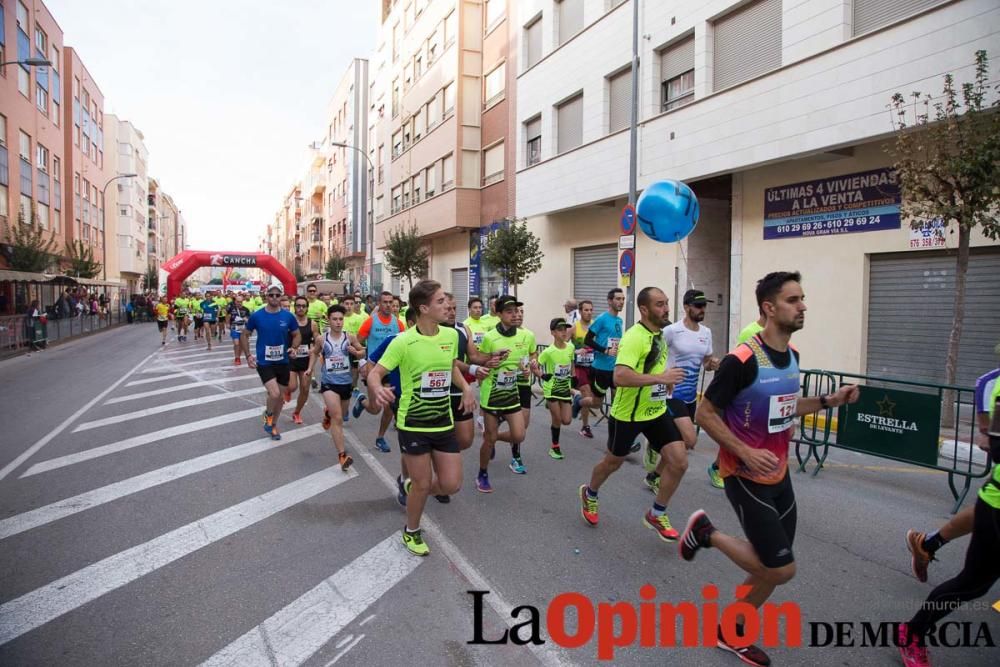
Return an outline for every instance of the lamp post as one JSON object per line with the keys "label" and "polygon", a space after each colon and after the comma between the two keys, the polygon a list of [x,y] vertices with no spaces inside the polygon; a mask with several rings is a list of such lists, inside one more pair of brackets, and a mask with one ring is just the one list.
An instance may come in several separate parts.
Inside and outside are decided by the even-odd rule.
{"label": "lamp post", "polygon": [[[362,195],[361,199],[362,205],[362,224],[368,225],[368,249],[367,253],[368,257],[368,272],[371,282],[368,289],[372,289],[374,284],[373,267],[374,245],[374,215],[370,226],[367,219],[368,215],[368,178],[366,173],[362,181]],[[376,170],[369,156],[361,149],[355,146],[342,142],[331,142],[330,145],[333,146],[352,149],[362,155],[366,160],[371,170],[373,180]]]}
{"label": "lamp post", "polygon": [[139,175],[135,173],[119,174],[113,177],[106,182],[102,190],[102,201],[103,205],[101,209],[102,233],[102,240],[104,251],[104,255],[102,265],[102,280],[106,281],[106,272],[107,256],[108,250],[106,240],[106,191],[109,185],[113,182],[120,179],[136,177]]}
{"label": "lamp post", "polygon": [[[638,80],[639,58],[638,50],[639,40],[639,0],[633,0],[633,22],[631,76],[631,98],[629,144],[629,181],[628,204],[634,208],[636,203],[637,177],[637,128],[638,106]],[[626,327],[630,327],[634,324],[635,316],[635,278],[637,274],[637,244],[633,240],[633,266],[626,290]],[[636,236],[634,224],[630,235]]]}
{"label": "lamp post", "polygon": [[44,58],[30,57],[23,60],[0,62],[0,66],[11,65],[24,65],[38,67],[48,67],[52,65],[51,61]]}

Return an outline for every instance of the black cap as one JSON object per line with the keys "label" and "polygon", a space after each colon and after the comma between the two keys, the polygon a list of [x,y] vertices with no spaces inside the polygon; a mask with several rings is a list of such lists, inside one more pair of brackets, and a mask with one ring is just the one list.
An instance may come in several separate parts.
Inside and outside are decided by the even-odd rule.
{"label": "black cap", "polygon": [[691,304],[696,305],[704,305],[712,302],[708,300],[703,292],[699,290],[692,289],[685,292],[683,299],[683,304],[687,305]]}
{"label": "black cap", "polygon": [[519,307],[524,305],[522,302],[517,301],[515,297],[508,295],[502,295],[497,298],[494,307],[496,312],[501,312],[509,306]]}
{"label": "black cap", "polygon": [[564,317],[553,318],[550,322],[550,331],[558,328],[559,327],[569,327],[569,324]]}

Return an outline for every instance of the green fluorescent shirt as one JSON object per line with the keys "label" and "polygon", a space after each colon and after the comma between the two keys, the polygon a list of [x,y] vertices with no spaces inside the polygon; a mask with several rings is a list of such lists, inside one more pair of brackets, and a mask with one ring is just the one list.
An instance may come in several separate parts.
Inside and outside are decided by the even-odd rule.
{"label": "green fluorescent shirt", "polygon": [[553,376],[543,382],[543,396],[547,399],[556,399],[569,400],[571,396],[572,365],[576,350],[571,345],[567,345],[561,349],[554,344],[547,347],[539,356],[538,361],[544,374]]}
{"label": "green fluorescent shirt", "polygon": [[522,358],[529,356],[534,350],[534,337],[526,335],[525,330],[519,329],[511,336],[505,336],[494,328],[486,333],[479,349],[484,354],[507,350],[509,354],[496,369],[491,369],[490,374],[480,382],[480,403],[486,410],[502,410],[520,408],[520,402],[517,382]]}
{"label": "green fluorescent shirt", "polygon": [[328,325],[327,312],[328,308],[324,302],[318,298],[310,303],[307,310],[307,314],[308,318],[316,323],[319,328],[321,333],[325,332]]}
{"label": "green fluorescent shirt", "polygon": [[489,322],[485,318],[481,318],[478,320],[468,317],[462,322],[469,330],[472,335],[471,339],[474,344],[478,347],[482,341],[484,336],[488,330],[495,327],[491,327]]}
{"label": "green fluorescent shirt", "polygon": [[[979,497],[985,502],[996,509],[1000,509],[1000,465],[994,465],[991,478],[979,489]],[[994,414],[995,405],[997,400],[1000,395],[1000,380],[995,384],[988,403],[991,422]]]}
{"label": "green fluorescent shirt", "polygon": [[454,328],[441,326],[436,336],[426,336],[419,333],[415,327],[398,335],[390,342],[378,364],[390,371],[400,368],[401,396],[396,420],[398,429],[416,432],[442,432],[451,430],[453,426],[450,399],[450,392],[453,364],[458,352],[458,332]]}
{"label": "green fluorescent shirt", "polygon": [[[667,359],[667,347],[660,333],[655,333],[646,328],[642,323],[637,323],[625,332],[619,344],[616,366],[626,366],[642,374],[658,374],[665,371]],[[610,415],[620,421],[640,422],[652,420],[666,413],[667,388],[664,383],[650,386],[638,387],[617,387]]]}
{"label": "green fluorescent shirt", "polygon": [[345,317],[344,330],[345,331],[354,335],[357,335],[361,326],[367,318],[363,315],[359,314],[352,314]]}
{"label": "green fluorescent shirt", "polygon": [[537,345],[534,333],[526,329],[519,329],[518,334],[523,333],[527,340],[527,353],[523,354],[520,360],[521,367],[521,371],[518,377],[518,386],[530,387],[532,376],[530,369],[530,355],[537,352]]}
{"label": "green fluorescent shirt", "polygon": [[746,342],[754,336],[763,330],[763,327],[755,320],[742,329],[737,339],[737,344],[741,344]]}

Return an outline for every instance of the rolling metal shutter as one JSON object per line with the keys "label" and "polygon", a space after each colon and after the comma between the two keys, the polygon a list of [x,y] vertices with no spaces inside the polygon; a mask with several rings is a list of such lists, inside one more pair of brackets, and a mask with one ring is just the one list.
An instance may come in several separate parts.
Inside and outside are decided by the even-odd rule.
{"label": "rolling metal shutter", "polygon": [[588,299],[593,302],[595,316],[607,310],[607,292],[618,286],[617,262],[618,262],[617,245],[607,245],[578,248],[573,249],[573,297],[578,300]]}
{"label": "rolling metal shutter", "polygon": [[894,0],[890,2],[883,0],[855,0],[853,4],[853,35],[859,35],[880,28],[932,6],[942,4],[944,0]]}
{"label": "rolling metal shutter", "polygon": [[[870,256],[867,373],[936,383],[944,381],[947,349],[953,314],[956,258],[954,252],[926,251]],[[969,265],[964,323],[955,384],[972,387],[977,377],[996,366],[997,362],[993,349],[1000,339],[1000,249],[972,250]]]}
{"label": "rolling metal shutter", "polygon": [[760,0],[734,11],[714,22],[714,90],[718,91],[781,66],[782,46],[782,0]]}
{"label": "rolling metal shutter", "polygon": [[451,292],[455,298],[457,310],[456,321],[461,322],[465,320],[468,316],[469,282],[468,268],[451,270]]}
{"label": "rolling metal shutter", "polygon": [[631,67],[609,78],[610,97],[609,108],[609,132],[614,132],[630,126],[631,108]]}
{"label": "rolling metal shutter", "polygon": [[582,144],[583,102],[583,95],[581,94],[559,106],[557,110],[558,136],[558,153],[562,153]]}
{"label": "rolling metal shutter", "polygon": [[690,36],[661,51],[661,68],[660,79],[661,83],[677,77],[694,68],[694,35]]}

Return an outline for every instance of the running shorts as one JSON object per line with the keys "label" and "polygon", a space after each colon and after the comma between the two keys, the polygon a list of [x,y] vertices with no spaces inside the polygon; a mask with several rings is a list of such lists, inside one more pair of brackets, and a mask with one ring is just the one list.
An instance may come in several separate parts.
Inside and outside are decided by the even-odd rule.
{"label": "running shorts", "polygon": [[288,387],[290,376],[290,366],[287,364],[276,364],[272,365],[258,365],[257,370],[259,376],[263,384],[265,384],[274,378],[280,386]]}
{"label": "running shorts", "polygon": [[157,320],[157,322],[158,330],[162,331],[167,329],[168,323],[168,321],[164,320]]}
{"label": "running shorts", "polygon": [[613,375],[613,371],[607,371],[591,368],[592,371],[590,383],[593,391],[597,396],[602,397],[606,395],[610,389],[614,387]]}
{"label": "running shorts", "polygon": [[532,405],[533,396],[530,385],[518,385],[519,400],[521,409],[530,409]]}
{"label": "running shorts", "polygon": [[794,493],[788,472],[778,484],[760,484],[735,475],[724,477],[725,492],[741,523],[744,533],[763,565],[769,568],[777,568],[794,562],[792,547],[796,529],[797,513]]}
{"label": "running shorts", "polygon": [[608,439],[607,448],[612,455],[620,457],[626,456],[630,453],[632,445],[640,434],[645,436],[651,449],[658,453],[663,446],[669,443],[684,440],[669,413],[665,413],[651,420],[635,422],[617,420],[613,417],[608,416]]}
{"label": "running shorts", "polygon": [[321,394],[328,391],[332,391],[336,393],[341,400],[350,400],[352,393],[352,386],[348,384],[336,384],[322,383],[320,387],[320,392]]}
{"label": "running shorts", "polygon": [[464,422],[472,419],[474,415],[472,413],[464,412],[461,408],[462,395],[450,395],[451,405],[451,410],[454,423],[455,422]]}
{"label": "running shorts", "polygon": [[449,453],[460,453],[459,445],[453,429],[437,432],[417,432],[398,429],[398,441],[401,452],[405,454],[414,455],[428,454],[434,451]]}

